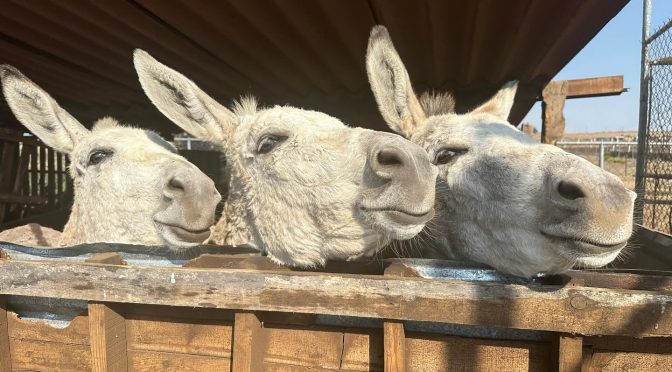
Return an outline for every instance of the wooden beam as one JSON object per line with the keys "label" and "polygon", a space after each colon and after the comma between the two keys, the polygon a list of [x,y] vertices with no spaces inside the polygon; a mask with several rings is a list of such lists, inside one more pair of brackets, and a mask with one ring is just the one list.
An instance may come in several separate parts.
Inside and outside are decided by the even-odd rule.
{"label": "wooden beam", "polygon": [[16,195],[4,193],[0,193],[0,203],[19,204],[45,204],[48,202],[48,198],[39,196],[26,196]]}
{"label": "wooden beam", "polygon": [[251,312],[237,312],[235,315],[233,340],[232,361],[232,371],[241,372],[255,372],[263,370],[263,362],[264,352],[263,348],[259,348],[259,342],[262,330],[262,325],[257,315]]}
{"label": "wooden beam", "polygon": [[541,141],[543,143],[555,144],[558,140],[562,138],[564,134],[565,124],[565,120],[563,112],[568,90],[568,83],[565,81],[552,81],[543,89],[542,94],[543,99],[542,106],[542,118]]}
{"label": "wooden beam", "polygon": [[126,371],[128,367],[126,334],[124,317],[117,311],[108,305],[103,303],[90,303],[88,307],[92,368],[96,372],[115,372]]}
{"label": "wooden beam", "polygon": [[[619,95],[628,90],[624,88],[624,80],[622,75],[617,75],[615,76],[609,76],[578,79],[564,80],[554,80],[548,83],[547,86],[551,84],[565,84],[567,87],[567,99],[582,98],[597,97]],[[541,97],[537,97],[537,100],[543,100],[543,96]]]}
{"label": "wooden beam", "polygon": [[4,296],[0,296],[0,372],[12,372],[9,336],[7,306],[6,297]]}
{"label": "wooden beam", "polygon": [[558,372],[580,372],[581,370],[583,358],[583,347],[582,336],[561,335],[558,336]]}
{"label": "wooden beam", "polygon": [[626,91],[624,87],[624,80],[622,75],[612,76],[590,78],[567,80],[565,80],[567,87],[567,99],[576,98],[597,97],[619,95]]}
{"label": "wooden beam", "polygon": [[541,330],[578,334],[635,336],[672,336],[672,311],[660,311],[672,302],[672,294],[665,292],[636,291],[583,287],[550,286],[531,283],[524,285],[484,282],[472,282],[359,275],[300,272],[271,272],[267,271],[194,269],[167,267],[134,267],[53,261],[45,262],[0,260],[0,294],[100,301],[178,306],[221,308],[254,311],[271,311],[423,321]]}

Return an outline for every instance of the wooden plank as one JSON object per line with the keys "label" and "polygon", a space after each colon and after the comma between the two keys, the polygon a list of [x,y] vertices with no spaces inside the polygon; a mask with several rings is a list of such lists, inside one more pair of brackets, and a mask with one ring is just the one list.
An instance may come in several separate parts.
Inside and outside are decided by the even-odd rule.
{"label": "wooden plank", "polygon": [[38,196],[38,165],[37,167],[38,161],[38,149],[41,145],[33,147],[31,155],[30,176],[30,181],[31,189],[28,195],[33,196]]}
{"label": "wooden plank", "polygon": [[12,339],[41,341],[44,342],[69,344],[84,345],[89,355],[89,321],[88,316],[76,316],[66,328],[55,328],[44,322],[38,321],[32,321],[20,319],[15,313],[10,312],[8,316],[9,324],[9,334]]}
{"label": "wooden plank", "polygon": [[59,206],[65,205],[64,195],[64,184],[63,179],[64,175],[63,166],[64,157],[61,153],[57,153],[56,162],[56,186],[57,202]]}
{"label": "wooden plank", "polygon": [[564,335],[558,335],[558,366],[557,368],[559,372],[579,372],[581,371],[583,356],[583,346],[582,337],[578,336]]}
{"label": "wooden plank", "polygon": [[5,131],[0,130],[0,139],[5,141],[35,145],[42,144],[36,137],[32,135],[28,136],[24,136],[23,133],[19,132],[13,130]]}
{"label": "wooden plank", "polygon": [[573,270],[563,274],[554,276],[544,280],[544,284],[555,285],[565,285],[572,281],[582,280],[582,286],[602,288],[655,291],[665,291],[672,292],[672,276],[651,275],[644,273],[640,274],[622,273],[596,272]]}
{"label": "wooden plank", "polygon": [[637,371],[646,372],[661,371],[659,372],[672,370],[672,354],[636,353],[618,352],[604,351],[596,350],[593,355],[588,365],[588,370],[593,371],[624,371],[633,372]]}
{"label": "wooden plank", "polygon": [[128,350],[128,371],[137,372],[150,372],[163,371],[178,372],[227,371],[231,370],[230,361],[228,358],[215,357],[204,355],[197,355],[141,350]]}
{"label": "wooden plank", "polygon": [[311,327],[307,329],[293,329],[293,327],[281,326],[283,328],[269,328],[264,321],[264,328],[257,330],[260,334],[254,346],[254,353],[262,359],[264,363],[270,363],[282,365],[300,366],[306,368],[318,368],[334,370],[338,370],[342,363],[344,334],[340,329],[333,327]]}
{"label": "wooden plank", "polygon": [[101,253],[86,259],[85,262],[102,264],[117,265],[124,265],[127,263],[123,259],[118,253],[112,252],[107,252],[105,253]]}
{"label": "wooden plank", "polygon": [[627,90],[624,89],[624,79],[622,75],[618,75],[616,76],[610,76],[587,78],[579,79],[565,80],[567,84],[567,98],[580,98],[619,95]]}
{"label": "wooden plank", "polygon": [[[190,269],[167,267],[133,267],[52,261],[47,264],[37,261],[0,260],[0,294],[31,296],[161,305],[223,308],[253,311],[274,311],[441,322],[542,330],[578,334],[636,336],[672,336],[672,312],[664,310],[672,300],[672,294],[584,287],[563,287],[532,284],[522,285],[482,282],[447,281],[416,278],[401,278],[361,275],[233,270]],[[448,311],[436,311],[436,309],[452,309]]]}
{"label": "wooden plank", "polygon": [[90,330],[91,360],[93,371],[127,371],[127,353],[125,319],[119,311],[106,304],[100,303],[90,303],[88,307]]}
{"label": "wooden plank", "polygon": [[384,340],[379,329],[367,329],[358,331],[352,330],[344,333],[343,342],[343,349],[341,361],[341,370],[366,371],[382,371],[384,367]]}
{"label": "wooden plank", "polygon": [[49,148],[47,157],[48,165],[48,176],[47,185],[48,189],[47,193],[49,206],[55,206],[56,181],[55,176],[55,150]]}
{"label": "wooden plank", "polygon": [[387,372],[401,372],[406,371],[406,352],[405,347],[406,341],[404,331],[403,321],[394,321],[388,320],[384,322],[384,370]]}
{"label": "wooden plank", "polygon": [[238,372],[259,371],[263,371],[263,349],[258,346],[261,339],[261,323],[256,314],[248,312],[240,312],[235,315],[233,342],[232,370]]}
{"label": "wooden plank", "polygon": [[7,304],[5,296],[0,296],[0,372],[11,372],[12,368],[11,362],[10,345]]}
{"label": "wooden plank", "polygon": [[613,336],[593,336],[589,337],[584,337],[584,345],[597,349],[614,351],[633,352],[647,353],[672,354],[672,338],[662,338],[658,337],[646,338],[636,338]]}
{"label": "wooden plank", "polygon": [[[389,319],[384,322],[383,328],[384,340],[384,368],[385,372],[402,372],[406,371],[406,360],[404,322],[392,319]],[[384,276],[401,277],[406,276],[408,268],[399,262],[395,262],[385,269]]]}
{"label": "wooden plank", "polygon": [[49,342],[34,340],[11,338],[12,366],[15,371],[21,371],[25,370],[36,371],[47,371],[72,372],[91,371],[90,349],[84,345]]}
{"label": "wooden plank", "polygon": [[412,372],[437,371],[546,371],[551,370],[552,360],[549,343],[522,341],[477,339],[423,334],[409,333],[406,338],[407,342],[406,347],[408,359],[407,364],[407,370]]}
{"label": "wooden plank", "polygon": [[[171,318],[152,316],[144,316],[140,318],[127,314],[126,329],[127,342],[129,350],[141,350],[165,353],[194,354],[230,359],[232,350],[233,322],[202,319]],[[175,312],[180,310],[170,307],[170,311]],[[179,309],[187,311],[189,309]]]}
{"label": "wooden plank", "polygon": [[37,196],[25,196],[9,194],[4,193],[0,193],[0,203],[17,204],[45,204],[48,202],[48,198]]}
{"label": "wooden plank", "polygon": [[[10,194],[12,189],[15,167],[15,163],[18,147],[17,143],[6,142],[2,147],[2,157],[3,165],[0,171],[0,192]],[[6,213],[8,209],[4,203],[0,203],[0,222],[4,221]]]}
{"label": "wooden plank", "polygon": [[46,155],[48,147],[46,146],[40,146],[39,151],[39,168],[40,180],[39,178],[40,191],[39,195],[43,197],[47,197],[46,186],[47,188],[47,182],[46,178],[47,172],[46,168],[47,160],[47,155]]}
{"label": "wooden plank", "polygon": [[[14,180],[13,187],[10,194],[17,195],[21,195],[23,189],[25,178],[26,173],[28,169],[30,154],[30,148],[24,144],[21,144],[21,148],[16,171],[14,176]],[[9,206],[9,211],[11,212],[23,206],[14,204]]]}

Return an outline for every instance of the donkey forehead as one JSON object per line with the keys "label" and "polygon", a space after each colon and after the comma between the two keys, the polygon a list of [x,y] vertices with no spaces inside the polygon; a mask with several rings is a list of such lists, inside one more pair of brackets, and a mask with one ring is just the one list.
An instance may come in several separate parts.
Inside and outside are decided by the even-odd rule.
{"label": "donkey forehead", "polygon": [[136,153],[154,153],[177,154],[176,148],[170,143],[165,140],[155,132],[138,128],[118,126],[95,129],[91,132],[87,147],[106,146],[113,147],[119,149],[127,149],[131,152]]}
{"label": "donkey forehead", "polygon": [[317,131],[328,131],[341,129],[346,126],[339,120],[324,113],[285,106],[276,106],[272,108],[262,110],[252,117],[241,117],[241,124],[246,124],[251,125],[250,132],[259,132],[268,127],[278,127],[288,130],[306,130],[302,133],[309,133]]}
{"label": "donkey forehead", "polygon": [[492,115],[485,113],[470,113],[468,114],[449,114],[434,116],[428,118],[426,124],[418,135],[413,137],[413,141],[417,143],[422,143],[426,146],[438,143],[464,144],[466,146],[472,147],[480,145],[491,144],[499,141],[511,144],[529,145],[536,143],[531,138],[518,130],[509,123],[499,119]]}

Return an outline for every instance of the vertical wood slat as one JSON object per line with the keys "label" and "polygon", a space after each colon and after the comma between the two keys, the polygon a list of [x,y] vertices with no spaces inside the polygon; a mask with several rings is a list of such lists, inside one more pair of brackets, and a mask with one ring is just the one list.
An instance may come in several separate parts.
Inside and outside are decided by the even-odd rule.
{"label": "vertical wood slat", "polygon": [[235,315],[232,354],[232,371],[239,372],[255,372],[263,370],[263,350],[255,349],[258,347],[262,330],[261,322],[256,314],[249,312],[237,312]]}
{"label": "vertical wood slat", "polygon": [[64,204],[63,191],[64,191],[63,182],[63,155],[60,153],[56,153],[56,173],[57,179],[56,186],[57,194],[57,203],[60,207]]}
{"label": "vertical wood slat", "polygon": [[39,145],[37,145],[32,148],[31,158],[30,173],[30,191],[29,196],[38,196],[38,157]]}
{"label": "vertical wood slat", "polygon": [[39,171],[40,176],[39,178],[40,196],[46,196],[46,188],[47,184],[46,179],[46,152],[47,150],[45,146],[40,146],[39,157]]}
{"label": "vertical wood slat", "polygon": [[55,205],[55,191],[56,187],[55,170],[55,155],[54,157],[55,150],[51,149],[48,149],[48,157],[47,155],[48,163],[48,192],[47,190],[48,198],[48,203],[51,208]]}
{"label": "vertical wood slat", "polygon": [[579,372],[582,370],[583,354],[583,338],[579,336],[563,335],[558,335],[558,372]]}
{"label": "vertical wood slat", "polygon": [[384,325],[384,372],[401,372],[406,370],[405,359],[405,334],[403,321],[399,321],[385,320]]}
{"label": "vertical wood slat", "polygon": [[[11,193],[13,185],[13,178],[15,174],[18,147],[18,143],[14,142],[5,141],[2,150],[2,154],[0,158],[2,161],[2,167],[0,170],[0,192],[5,193]],[[0,203],[0,222],[5,221],[5,216],[9,209],[10,204]]]}
{"label": "vertical wood slat", "polygon": [[122,314],[107,304],[101,303],[89,303],[88,308],[88,312],[90,332],[90,336],[92,371],[97,372],[110,372],[127,371],[128,366],[126,332],[125,319]]}
{"label": "vertical wood slat", "polygon": [[8,321],[7,310],[7,305],[5,296],[0,296],[0,372],[11,372],[11,359],[9,337]]}
{"label": "vertical wood slat", "polygon": [[[406,342],[405,337],[404,325],[403,321],[389,319],[384,321],[383,327],[384,351],[384,372],[402,372],[406,371],[406,357],[405,346]],[[392,264],[385,269],[384,276],[404,276],[406,267],[402,264],[397,262]]]}
{"label": "vertical wood slat", "polygon": [[[23,184],[28,167],[29,163],[30,148],[24,143],[20,144],[21,148],[19,158],[17,164],[17,168],[14,177],[14,181],[12,189],[10,194],[16,195],[20,195],[23,188]],[[10,212],[18,209],[22,209],[23,205],[17,203],[10,205]]]}

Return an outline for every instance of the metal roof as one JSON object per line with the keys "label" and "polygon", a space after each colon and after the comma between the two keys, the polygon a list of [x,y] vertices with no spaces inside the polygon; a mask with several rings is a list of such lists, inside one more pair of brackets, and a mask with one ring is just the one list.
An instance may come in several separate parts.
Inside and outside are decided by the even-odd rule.
{"label": "metal roof", "polygon": [[[583,48],[626,4],[628,0],[562,0],[388,1],[384,0],[316,1],[289,0],[277,1],[138,0],[118,1],[39,1],[5,0],[0,13],[0,62],[14,65],[55,97],[64,107],[88,126],[98,117],[110,115],[132,124],[157,129],[163,133],[178,132],[178,128],[158,113],[142,92],[133,68],[131,55],[134,48],[144,48],[158,59],[188,76],[215,98],[226,105],[242,94],[254,94],[266,105],[287,104],[326,112],[354,125],[380,129],[385,128],[369,89],[365,71],[364,60],[369,30],[376,24],[386,25],[418,91],[428,89],[456,91],[459,111],[472,107],[492,94],[507,80],[520,79],[521,85],[511,120],[518,123],[529,110],[545,84]],[[0,106],[0,126],[21,128],[4,102]]]}

